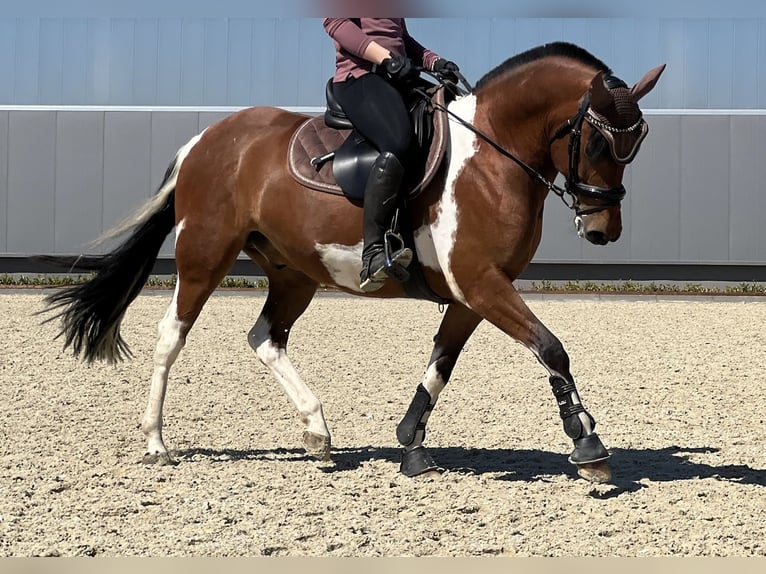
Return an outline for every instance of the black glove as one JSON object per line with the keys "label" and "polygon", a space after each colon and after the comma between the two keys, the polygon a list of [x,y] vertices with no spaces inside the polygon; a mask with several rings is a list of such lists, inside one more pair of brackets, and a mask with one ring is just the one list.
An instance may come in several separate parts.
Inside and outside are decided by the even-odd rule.
{"label": "black glove", "polygon": [[457,82],[458,80],[457,72],[459,72],[459,67],[453,62],[440,57],[434,63],[431,70],[444,78]]}
{"label": "black glove", "polygon": [[411,60],[407,57],[396,54],[392,54],[389,58],[384,59],[381,63],[382,68],[384,69],[389,78],[397,82],[406,80],[418,76],[419,72],[417,70],[412,64]]}

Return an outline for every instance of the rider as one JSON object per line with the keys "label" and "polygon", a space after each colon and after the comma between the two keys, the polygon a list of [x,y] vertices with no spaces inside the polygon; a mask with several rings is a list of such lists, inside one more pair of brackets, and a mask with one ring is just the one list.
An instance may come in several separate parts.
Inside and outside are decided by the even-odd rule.
{"label": "rider", "polygon": [[[458,65],[425,48],[409,35],[404,18],[324,18],[323,26],[334,42],[336,53],[336,70],[333,80],[333,94],[356,129],[380,152],[367,181],[364,196],[362,266],[360,276],[360,289],[365,292],[375,291],[383,286],[386,278],[386,258],[384,250],[384,237],[395,210],[412,137],[413,128],[399,88],[408,80],[419,76],[415,64],[443,75],[455,77]],[[402,247],[390,254],[392,262],[407,268],[413,257],[412,250]]]}

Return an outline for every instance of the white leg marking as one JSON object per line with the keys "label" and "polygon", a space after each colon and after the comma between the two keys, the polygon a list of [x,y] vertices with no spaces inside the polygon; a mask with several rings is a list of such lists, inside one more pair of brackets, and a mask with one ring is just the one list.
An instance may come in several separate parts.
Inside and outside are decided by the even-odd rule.
{"label": "white leg marking", "polygon": [[261,362],[269,368],[284,390],[286,394],[298,411],[300,417],[308,431],[324,436],[330,436],[323,413],[322,406],[319,400],[303,381],[288,356],[285,350],[278,347],[269,337],[270,326],[263,320],[258,332],[254,334],[254,339],[261,342],[256,349],[256,354]]}
{"label": "white leg marking", "polygon": [[172,301],[158,327],[159,336],[154,355],[154,369],[151,381],[149,400],[142,422],[142,430],[147,440],[147,454],[166,454],[167,450],[162,439],[163,406],[167,385],[169,371],[184,345],[182,334],[183,324],[178,320],[177,311],[178,281]]}
{"label": "white leg marking", "polygon": [[320,257],[321,261],[336,284],[361,293],[360,285],[361,255],[363,247],[363,240],[355,245],[349,246],[338,244],[316,244],[315,248]]}
{"label": "white leg marking", "polygon": [[[437,220],[431,225],[431,233],[437,261],[454,297],[467,306],[469,306],[451,270],[451,257],[457,232],[458,220],[458,208],[455,197],[455,188],[458,178],[469,161],[475,154],[478,148],[475,134],[453,120],[450,120],[450,133],[449,166],[444,190],[439,202]],[[472,122],[476,111],[476,98],[473,94],[454,101],[448,108],[467,122]],[[422,254],[419,248],[418,255]],[[425,248],[423,252],[425,258]]]}

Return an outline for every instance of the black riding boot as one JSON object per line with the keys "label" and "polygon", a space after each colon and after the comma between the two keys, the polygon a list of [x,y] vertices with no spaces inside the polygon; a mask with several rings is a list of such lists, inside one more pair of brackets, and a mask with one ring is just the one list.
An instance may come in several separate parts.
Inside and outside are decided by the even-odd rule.
{"label": "black riding boot", "polygon": [[397,200],[404,173],[404,168],[394,154],[385,151],[375,161],[366,185],[364,199],[363,229],[364,245],[362,256],[362,267],[360,275],[360,289],[365,292],[371,292],[381,288],[386,280],[389,264],[407,268],[414,255],[410,249],[402,246],[390,254],[390,263],[386,258],[384,247],[384,239],[397,205]]}

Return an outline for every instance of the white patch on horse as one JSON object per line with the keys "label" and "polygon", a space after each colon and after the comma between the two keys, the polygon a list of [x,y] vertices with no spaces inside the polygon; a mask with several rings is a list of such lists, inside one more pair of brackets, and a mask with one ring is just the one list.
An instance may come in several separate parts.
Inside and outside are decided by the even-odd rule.
{"label": "white patch on horse", "polygon": [[178,244],[177,243],[181,233],[183,230],[185,226],[185,219],[179,222],[176,226],[175,233],[175,237],[174,246]]}
{"label": "white patch on horse", "polygon": [[315,248],[320,257],[322,263],[336,284],[361,293],[360,285],[361,255],[363,247],[363,241],[353,246],[349,246],[340,244],[316,244]]}
{"label": "white patch on horse", "polygon": [[[467,306],[467,302],[452,272],[451,265],[451,258],[457,233],[458,219],[458,208],[455,197],[456,182],[465,167],[478,149],[475,134],[451,118],[450,119],[449,164],[445,187],[438,205],[437,218],[431,226],[431,233],[436,256],[440,268],[454,297]],[[467,122],[473,122],[477,103],[475,95],[469,95],[451,102],[449,109]]]}
{"label": "white patch on horse", "polygon": [[428,268],[437,271],[441,270],[437,254],[434,245],[433,235],[430,226],[425,225],[414,231],[414,241],[418,259],[420,263],[424,268]]}

